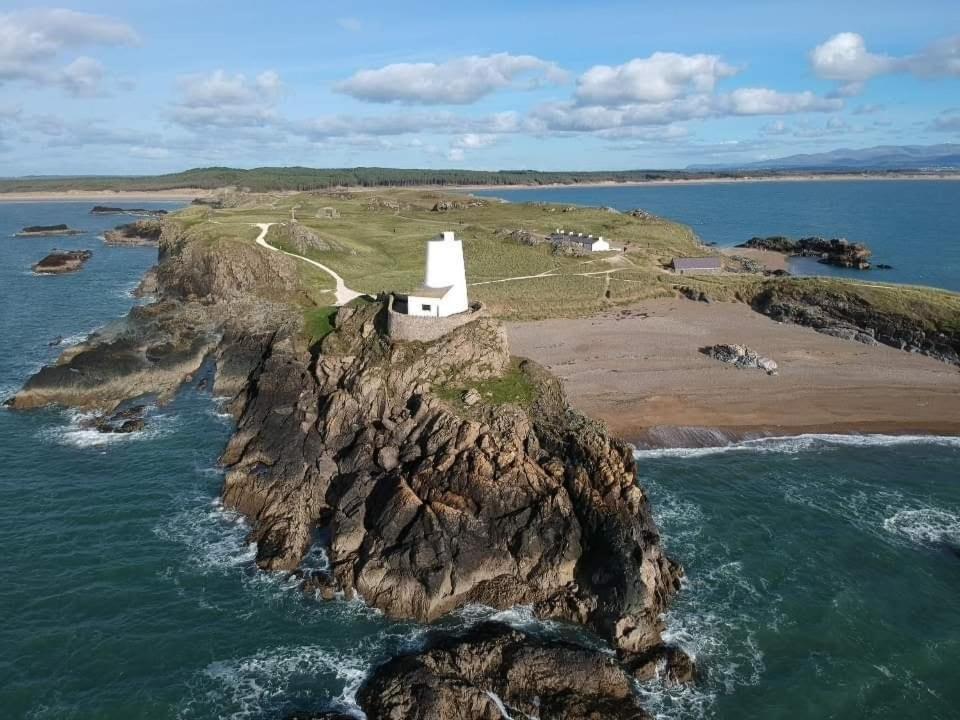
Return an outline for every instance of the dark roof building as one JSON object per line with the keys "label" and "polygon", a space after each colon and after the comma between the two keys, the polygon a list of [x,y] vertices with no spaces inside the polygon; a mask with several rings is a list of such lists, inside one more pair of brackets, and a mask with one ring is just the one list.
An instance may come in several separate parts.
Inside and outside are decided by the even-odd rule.
{"label": "dark roof building", "polygon": [[672,262],[673,269],[680,274],[691,274],[720,272],[722,269],[722,261],[720,257],[716,256],[711,257],[689,258],[674,258]]}

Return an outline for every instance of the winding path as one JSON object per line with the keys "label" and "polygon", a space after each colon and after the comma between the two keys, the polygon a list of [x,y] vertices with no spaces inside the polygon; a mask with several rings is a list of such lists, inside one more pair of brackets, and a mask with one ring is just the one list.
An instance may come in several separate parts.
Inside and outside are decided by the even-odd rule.
{"label": "winding path", "polygon": [[256,227],[260,228],[260,233],[256,239],[257,244],[269,250],[282,253],[308,263],[316,267],[330,275],[336,283],[335,296],[335,306],[344,305],[363,294],[348,287],[341,276],[328,267],[309,258],[282,250],[267,243],[265,239],[270,227],[277,223],[255,223]]}

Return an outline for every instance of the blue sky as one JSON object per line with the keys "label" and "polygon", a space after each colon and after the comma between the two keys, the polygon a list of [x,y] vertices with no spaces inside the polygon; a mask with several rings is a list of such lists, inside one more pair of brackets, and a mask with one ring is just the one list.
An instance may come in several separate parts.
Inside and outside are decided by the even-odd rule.
{"label": "blue sky", "polygon": [[937,0],[834,2],[637,2],[332,3],[318,2],[141,2],[78,2],[51,6],[5,1],[0,8],[0,174],[157,173],[210,165],[249,167],[269,165],[582,169],[667,168],[699,163],[737,162],[844,147],[960,142],[960,3]]}

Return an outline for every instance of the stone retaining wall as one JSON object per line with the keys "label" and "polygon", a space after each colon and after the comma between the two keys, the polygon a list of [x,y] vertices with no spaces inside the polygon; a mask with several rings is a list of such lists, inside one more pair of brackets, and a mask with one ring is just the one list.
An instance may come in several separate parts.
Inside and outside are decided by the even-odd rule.
{"label": "stone retaining wall", "polygon": [[487,315],[486,309],[479,303],[472,304],[469,311],[462,313],[445,317],[412,316],[398,311],[393,308],[396,300],[398,305],[405,303],[405,299],[396,297],[392,294],[388,298],[387,315],[387,333],[392,340],[408,341],[431,342],[461,326]]}

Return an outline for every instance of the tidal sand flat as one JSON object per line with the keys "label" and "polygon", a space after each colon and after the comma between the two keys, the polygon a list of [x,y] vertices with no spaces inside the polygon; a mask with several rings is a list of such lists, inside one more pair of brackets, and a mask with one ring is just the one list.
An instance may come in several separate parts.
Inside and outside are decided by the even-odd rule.
{"label": "tidal sand flat", "polygon": [[[510,324],[509,333],[515,352],[542,362],[561,378],[573,402],[582,410],[603,419],[618,434],[636,441],[682,445],[691,442],[714,442],[757,434],[790,434],[824,432],[960,434],[960,373],[955,366],[886,346],[872,346],[825,335],[808,328],[778,323],[740,303],[699,303],[681,299],[652,300],[621,310],[581,319],[558,319]],[[740,343],[774,359],[780,365],[777,376],[727,366],[702,354],[699,348],[720,343]],[[708,430],[702,434],[677,431],[689,428]]]}

